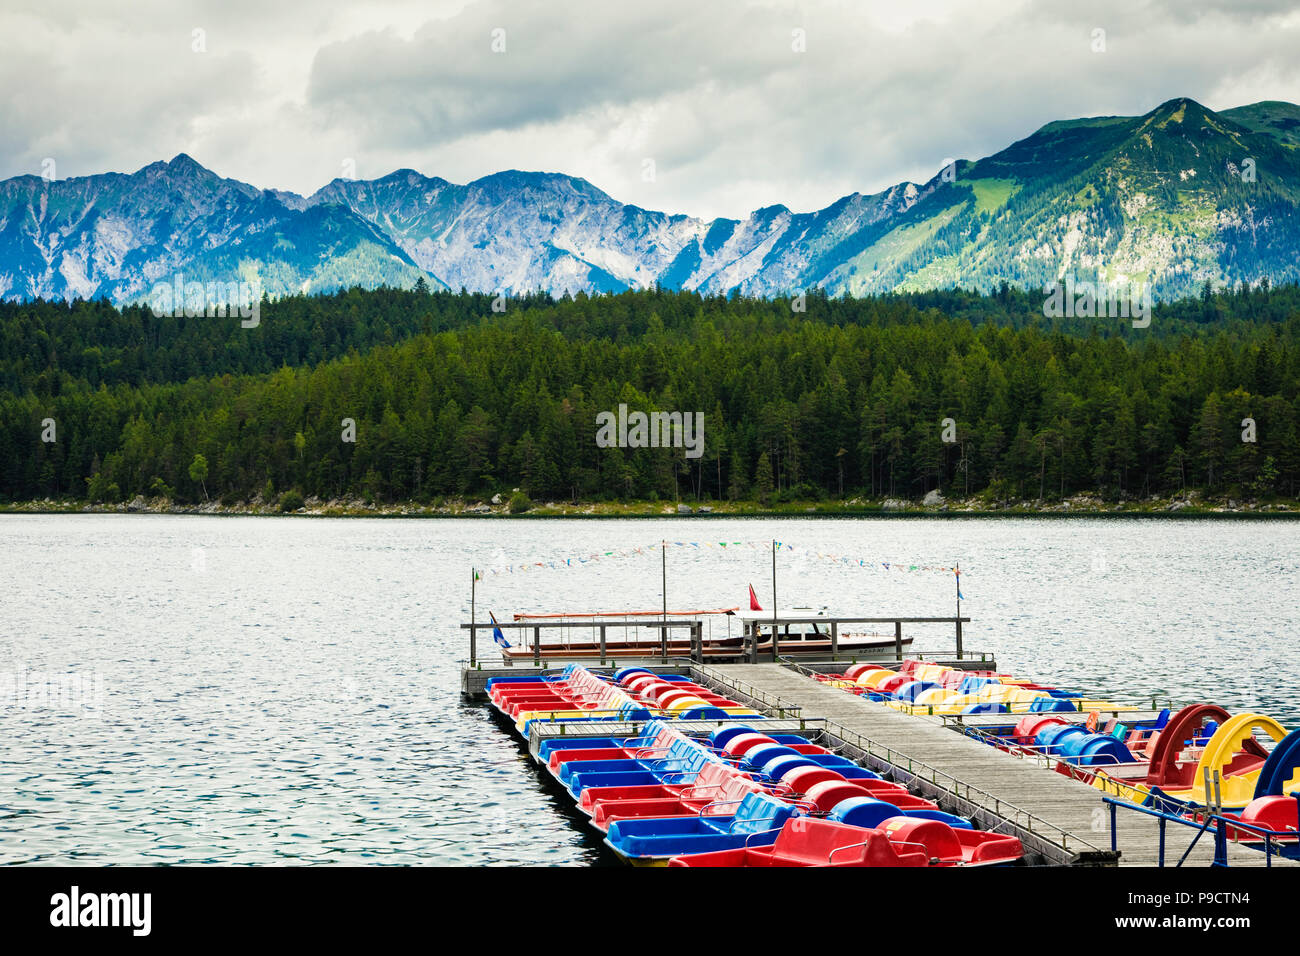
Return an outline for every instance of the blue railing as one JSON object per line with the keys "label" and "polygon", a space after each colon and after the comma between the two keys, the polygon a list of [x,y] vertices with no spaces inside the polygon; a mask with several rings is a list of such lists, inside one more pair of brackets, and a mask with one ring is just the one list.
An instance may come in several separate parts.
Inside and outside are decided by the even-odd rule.
{"label": "blue railing", "polygon": [[[1213,828],[1214,852],[1212,866],[1227,867],[1228,827],[1258,835],[1264,845],[1266,867],[1271,867],[1274,854],[1284,856],[1281,850],[1274,850],[1274,840],[1295,841],[1298,836],[1297,831],[1274,831],[1213,812],[1206,808],[1197,808],[1195,812],[1204,817],[1204,823],[1176,814],[1103,796],[1102,801],[1110,806],[1111,851],[1118,852],[1117,813],[1122,808],[1157,818],[1159,822],[1158,865],[1164,868],[1167,837],[1167,827],[1170,822],[1196,829],[1197,833],[1175,866],[1180,868],[1201,838],[1209,829]],[[1292,794],[1297,800],[1297,810],[1300,814],[1300,790]]]}

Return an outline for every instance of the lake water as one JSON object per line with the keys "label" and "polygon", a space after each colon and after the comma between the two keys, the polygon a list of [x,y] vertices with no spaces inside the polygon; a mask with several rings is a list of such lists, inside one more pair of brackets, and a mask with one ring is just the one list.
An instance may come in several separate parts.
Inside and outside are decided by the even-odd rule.
{"label": "lake water", "polygon": [[[0,863],[594,863],[605,856],[484,707],[461,701],[456,663],[467,655],[470,565],[491,569],[669,542],[668,603],[679,608],[742,604],[752,581],[762,601],[770,592],[770,553],[747,545],[775,538],[794,548],[779,555],[780,604],[825,604],[845,614],[935,616],[954,613],[954,578],[938,571],[863,570],[856,561],[961,566],[967,648],[994,652],[1002,669],[1103,694],[1162,694],[1270,713],[1290,727],[1300,722],[1300,673],[1296,652],[1300,525],[1252,521],[836,519],[476,520],[246,518],[91,516],[0,516],[0,578],[6,584],[0,618]],[[544,570],[487,573],[478,588],[479,611],[657,608],[661,602],[659,550]],[[915,649],[951,647],[951,631],[916,631]]]}

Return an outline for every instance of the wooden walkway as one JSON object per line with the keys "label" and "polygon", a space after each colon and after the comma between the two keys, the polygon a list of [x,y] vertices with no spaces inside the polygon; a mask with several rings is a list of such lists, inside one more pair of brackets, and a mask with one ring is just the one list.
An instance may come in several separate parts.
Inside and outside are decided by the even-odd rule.
{"label": "wooden walkway", "polygon": [[[909,715],[818,682],[780,664],[745,664],[704,667],[704,676],[721,676],[732,692],[751,686],[768,698],[779,698],[799,707],[803,717],[827,719],[864,738],[957,779],[984,794],[966,793],[964,799],[1000,816],[1007,816],[1005,805],[998,815],[990,796],[1022,810],[1070,835],[1064,845],[1086,851],[1087,846],[1110,851],[1109,807],[1102,803],[1102,793],[1090,786],[977,741],[943,725],[940,719]],[[1158,820],[1145,815],[1120,809],[1117,820],[1121,866],[1156,866],[1158,861]],[[1172,824],[1167,830],[1166,865],[1175,865],[1197,832],[1191,828]],[[1231,866],[1265,866],[1264,853],[1229,843],[1228,852]],[[1213,835],[1206,833],[1183,865],[1209,866],[1213,856]],[[1274,865],[1295,865],[1274,857]]]}

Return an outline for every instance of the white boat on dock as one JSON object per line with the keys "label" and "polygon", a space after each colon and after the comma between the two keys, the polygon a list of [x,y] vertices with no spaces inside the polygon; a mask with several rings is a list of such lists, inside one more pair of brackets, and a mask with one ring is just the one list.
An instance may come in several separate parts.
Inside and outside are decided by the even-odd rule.
{"label": "white boat on dock", "polygon": [[[718,663],[751,659],[755,655],[770,658],[773,653],[773,614],[754,610],[742,614],[739,607],[709,609],[525,613],[514,613],[511,629],[520,638],[514,643],[502,636],[497,640],[504,663],[543,661],[628,660],[661,657],[697,657]],[[911,648],[912,637],[864,630],[842,630],[826,608],[794,607],[776,614],[777,650],[780,656],[800,660],[852,659],[861,661],[897,660]]]}

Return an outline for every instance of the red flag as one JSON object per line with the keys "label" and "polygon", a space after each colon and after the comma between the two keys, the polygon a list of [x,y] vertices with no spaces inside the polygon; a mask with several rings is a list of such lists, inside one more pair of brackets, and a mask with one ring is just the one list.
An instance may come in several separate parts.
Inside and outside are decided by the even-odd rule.
{"label": "red flag", "polygon": [[763,610],[759,604],[754,590],[751,583],[749,586],[749,592],[750,610],[755,611],[759,611]]}

